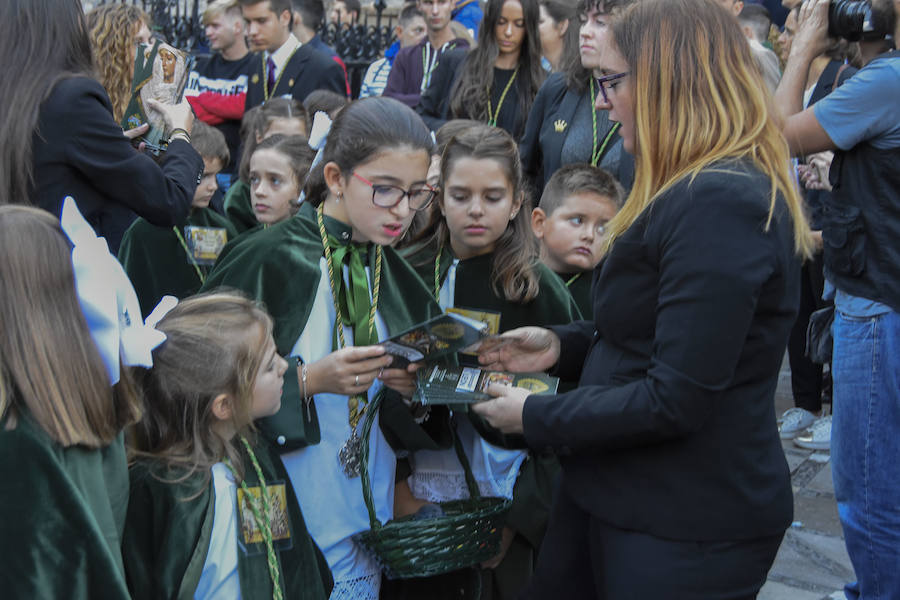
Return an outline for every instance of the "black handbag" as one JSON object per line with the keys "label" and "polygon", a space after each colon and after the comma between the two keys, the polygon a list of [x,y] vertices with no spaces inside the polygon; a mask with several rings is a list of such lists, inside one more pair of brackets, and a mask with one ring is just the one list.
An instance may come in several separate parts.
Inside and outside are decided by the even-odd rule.
{"label": "black handbag", "polygon": [[829,306],[813,312],[810,316],[806,334],[806,347],[805,354],[812,362],[820,364],[831,363],[833,347],[832,325],[834,320],[834,306]]}

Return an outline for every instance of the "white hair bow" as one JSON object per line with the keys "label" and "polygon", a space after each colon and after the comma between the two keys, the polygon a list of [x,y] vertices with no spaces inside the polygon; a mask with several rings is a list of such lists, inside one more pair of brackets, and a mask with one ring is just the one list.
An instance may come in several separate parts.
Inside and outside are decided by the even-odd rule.
{"label": "white hair bow", "polygon": [[[311,164],[306,179],[317,165],[321,162],[329,133],[330,133],[333,122],[327,113],[322,111],[317,111],[314,116],[313,123],[308,139],[308,145],[317,152]],[[305,190],[302,190],[298,199],[298,205],[302,204],[305,200]]]}
{"label": "white hair bow", "polygon": [[105,238],[99,238],[79,211],[73,198],[66,197],[62,208],[61,227],[73,244],[72,259],[77,293],[82,311],[86,319],[93,339],[105,363],[111,384],[117,383],[120,378],[119,366],[121,361],[124,365],[152,367],[152,350],[166,340],[165,334],[142,322],[140,308],[135,291],[123,268],[109,250]]}

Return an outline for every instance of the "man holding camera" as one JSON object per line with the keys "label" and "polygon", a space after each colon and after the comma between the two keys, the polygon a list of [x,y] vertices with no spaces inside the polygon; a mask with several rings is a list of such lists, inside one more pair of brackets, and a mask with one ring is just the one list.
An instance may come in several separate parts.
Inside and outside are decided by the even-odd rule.
{"label": "man holding camera", "polygon": [[848,599],[900,598],[900,406],[900,52],[893,50],[876,55],[850,80],[810,108],[802,111],[803,90],[811,61],[825,50],[828,34],[862,42],[863,52],[900,37],[900,0],[805,0],[800,10],[799,25],[775,100],[785,120],[784,132],[794,155],[830,150],[836,152],[829,177],[834,192],[823,211],[825,277],[834,288],[834,311],[832,464],[835,493],[847,546],[858,581],[845,587]]}

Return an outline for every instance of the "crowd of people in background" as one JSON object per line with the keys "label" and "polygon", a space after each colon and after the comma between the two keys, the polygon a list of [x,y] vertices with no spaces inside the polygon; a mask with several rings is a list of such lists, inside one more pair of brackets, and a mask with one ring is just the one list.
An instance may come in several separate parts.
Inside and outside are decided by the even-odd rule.
{"label": "crowd of people in background", "polygon": [[[11,598],[260,598],[343,599],[756,598],[792,520],[792,490],[781,440],[832,454],[835,496],[856,578],[844,591],[853,600],[900,599],[900,466],[900,62],[900,0],[416,0],[391,9],[391,44],[365,70],[322,40],[321,29],[365,28],[368,5],[345,0],[210,0],[201,16],[208,51],[192,56],[180,102],[133,98],[138,57],[164,41],[148,14],[128,2],[84,8],[79,0],[5,0],[0,6],[0,59],[23,74],[0,82],[0,364],[0,579]],[[469,405],[422,404],[418,363],[400,365],[382,342],[446,312],[483,320],[490,335],[477,349],[451,357],[453,366],[513,373],[546,372],[561,380],[556,394],[497,384],[484,388],[490,399]],[[507,503],[493,557],[419,577],[392,579],[358,536],[392,521],[442,523],[452,504],[476,494]],[[127,119],[134,102],[166,124],[161,148],[144,138],[150,126]],[[795,407],[777,416],[773,398],[786,353]]]}

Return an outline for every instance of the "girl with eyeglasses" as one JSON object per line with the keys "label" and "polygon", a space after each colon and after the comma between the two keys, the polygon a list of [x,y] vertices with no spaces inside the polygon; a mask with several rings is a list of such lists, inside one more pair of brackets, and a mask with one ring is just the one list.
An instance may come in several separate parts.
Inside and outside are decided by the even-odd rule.
{"label": "girl with eyeglasses", "polygon": [[541,42],[538,30],[539,8],[536,0],[491,0],[487,3],[484,21],[479,30],[478,45],[470,51],[454,50],[444,55],[434,73],[431,83],[420,99],[417,110],[434,131],[449,119],[468,118],[505,129],[517,140],[521,138],[532,102],[546,76],[541,64]]}
{"label": "girl with eyeglasses", "polygon": [[[204,289],[233,286],[264,302],[273,317],[277,350],[292,362],[286,374],[280,412],[257,423],[262,435],[280,452],[311,533],[327,559],[336,583],[331,599],[377,599],[382,575],[376,562],[351,541],[353,535],[370,527],[359,478],[360,430],[371,400],[385,387],[384,402],[370,433],[368,466],[377,518],[384,524],[394,516],[396,456],[383,431],[392,431],[391,440],[409,449],[439,446],[417,424],[402,398],[410,398],[415,388],[412,370],[390,368],[392,360],[377,343],[439,313],[439,307],[415,273],[392,247],[410,224],[415,212],[428,207],[436,193],[426,182],[432,144],[430,132],[413,110],[390,98],[368,98],[350,104],[336,116],[320,161],[305,186],[306,199],[296,217],[247,236],[242,242],[224,250]],[[438,428],[442,420],[435,416],[423,426]]]}
{"label": "girl with eyeglasses", "polygon": [[[527,325],[566,323],[581,317],[563,281],[538,260],[538,248],[530,227],[531,207],[526,199],[516,143],[504,130],[478,123],[455,135],[447,144],[441,161],[441,187],[436,224],[407,250],[421,277],[439,300],[442,309],[492,322],[496,333]],[[472,420],[462,413],[454,415],[454,422],[480,488],[485,495],[512,497],[513,506],[503,532],[502,552],[480,569],[469,569],[426,580],[392,583],[389,598],[441,598],[437,589],[483,589],[482,598],[513,599],[527,580],[546,525],[549,484],[558,468],[554,458],[526,453],[520,437],[503,435],[476,417]],[[413,496],[431,502],[440,502],[468,497],[463,472],[453,450],[418,451],[411,456],[412,474],[409,480]],[[474,365],[473,356],[460,355],[460,364]]]}
{"label": "girl with eyeglasses", "polygon": [[599,70],[601,56],[600,41],[611,18],[636,0],[580,0],[577,9],[579,33],[578,47],[580,59],[567,61],[547,79],[535,98],[520,146],[524,173],[539,194],[556,170],[567,164],[586,163],[603,168],[613,174],[627,191],[633,178],[634,159],[623,150],[621,138],[617,131],[618,125],[609,119],[608,111],[595,108],[595,100],[602,92],[596,78],[602,75]]}

